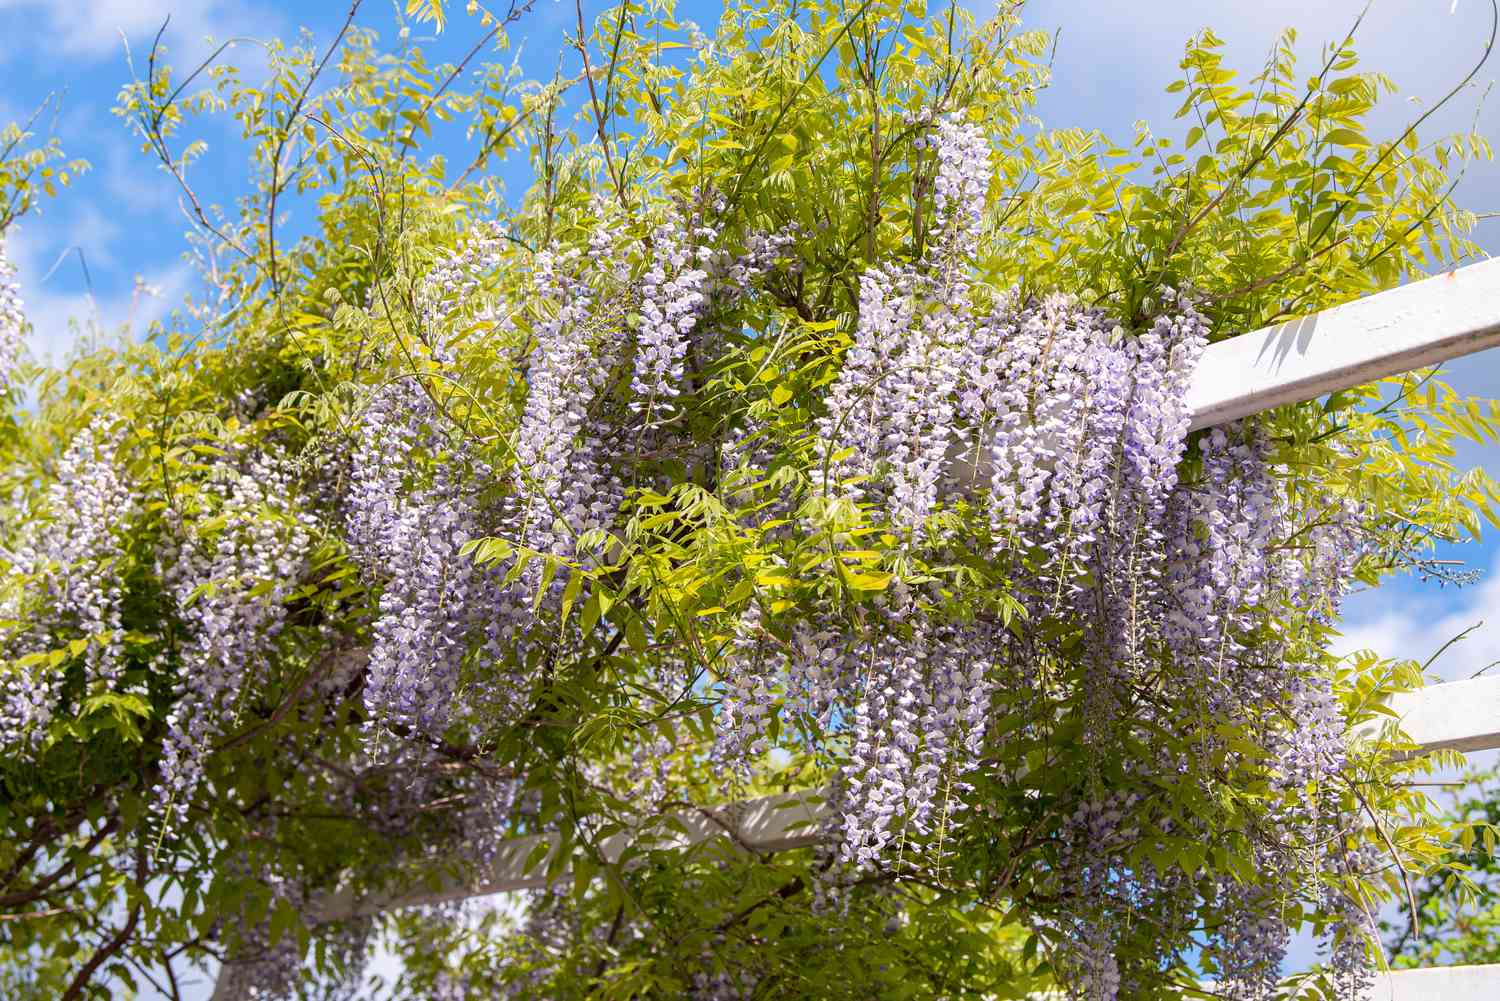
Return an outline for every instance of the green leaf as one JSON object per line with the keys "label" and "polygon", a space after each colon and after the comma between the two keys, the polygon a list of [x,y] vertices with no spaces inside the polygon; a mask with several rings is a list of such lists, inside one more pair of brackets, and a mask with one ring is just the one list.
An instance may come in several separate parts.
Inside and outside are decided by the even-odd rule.
{"label": "green leaf", "polygon": [[636,614],[631,614],[626,621],[626,636],[631,649],[637,653],[644,653],[648,644],[643,618]]}
{"label": "green leaf", "polygon": [[560,624],[565,625],[574,604],[581,593],[584,576],[580,570],[574,570],[569,574],[569,578],[563,594],[560,620]]}

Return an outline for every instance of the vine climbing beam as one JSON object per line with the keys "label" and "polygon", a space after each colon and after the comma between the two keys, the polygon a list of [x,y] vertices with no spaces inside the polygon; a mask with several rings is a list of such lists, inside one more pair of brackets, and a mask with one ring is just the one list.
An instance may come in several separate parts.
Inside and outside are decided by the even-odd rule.
{"label": "vine climbing beam", "polygon": [[[703,808],[693,814],[679,814],[628,834],[616,834],[599,846],[606,861],[617,862],[631,837],[647,841],[658,847],[688,847],[717,839],[726,850],[738,849],[766,853],[813,846],[819,841],[818,824],[824,814],[824,790],[817,789],[760,798],[737,804]],[[1403,731],[1417,747],[1413,754],[1448,749],[1470,752],[1500,748],[1500,676],[1440,684],[1393,696],[1390,706]],[[550,881],[547,873],[554,849],[552,840],[534,836],[512,840],[498,853],[488,872],[468,881],[447,877],[437,884],[358,897],[345,893],[332,894],[318,903],[316,910],[320,920],[334,920],[401,907],[444,902],[472,896],[543,887]]]}
{"label": "vine climbing beam", "polygon": [[1206,350],[1187,393],[1194,429],[1221,424],[1281,405],[1303,401],[1393,375],[1433,365],[1500,344],[1500,261],[1499,257],[1405,285],[1303,317],[1215,343]]}
{"label": "vine climbing beam", "polygon": [[[1205,349],[1186,394],[1193,430],[1223,424],[1286,404],[1304,401],[1383,378],[1437,364],[1500,345],[1500,257],[1362,298],[1319,312],[1216,342]],[[987,450],[978,455],[954,453],[952,475],[956,482],[987,482],[991,472]]]}
{"label": "vine climbing beam", "polygon": [[[1500,344],[1500,259],[1493,259],[1210,345],[1187,391],[1194,429],[1207,427],[1457,358]],[[819,789],[710,808],[655,823],[666,831],[638,830],[633,837],[687,848],[711,841],[744,850],[769,852],[813,845],[822,811]],[[1500,677],[1436,685],[1395,697],[1390,705],[1421,752],[1442,749],[1473,751],[1500,747]],[[364,894],[334,893],[313,904],[319,920],[333,920],[400,907],[544,886],[555,845],[540,837],[518,838],[500,851],[488,872],[475,879],[444,878],[434,886]],[[1464,1001],[1492,997],[1499,967],[1474,967],[1392,973],[1386,986],[1392,1001]],[[607,861],[617,860],[627,844],[622,835],[600,846]]]}

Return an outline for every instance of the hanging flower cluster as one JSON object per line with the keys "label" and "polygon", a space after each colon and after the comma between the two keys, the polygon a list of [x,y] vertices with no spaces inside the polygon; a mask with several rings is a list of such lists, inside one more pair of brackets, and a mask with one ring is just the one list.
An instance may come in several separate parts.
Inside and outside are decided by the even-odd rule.
{"label": "hanging flower cluster", "polygon": [[[1219,746],[1216,724],[1252,734],[1273,753],[1269,777],[1288,799],[1280,836],[1303,849],[1342,832],[1343,818],[1320,789],[1344,765],[1343,726],[1328,680],[1286,643],[1251,638],[1266,609],[1335,608],[1360,555],[1356,513],[1330,500],[1332,515],[1315,525],[1298,525],[1266,443],[1245,427],[1214,429],[1188,454],[1187,382],[1207,342],[1207,324],[1188,296],[1162,293],[1155,322],[1129,336],[1112,317],[1063,295],[1025,301],[1014,294],[982,307],[969,284],[988,179],[984,146],[966,126],[943,121],[935,128],[937,224],[921,262],[874,267],[861,276],[853,338],[815,427],[819,451],[813,489],[854,504],[920,549],[982,544],[1015,582],[1030,623],[1076,623],[1080,641],[1066,654],[1034,638],[1022,643],[990,613],[946,623],[937,592],[894,581],[855,626],[821,611],[782,630],[757,607],[744,613],[723,666],[716,757],[742,767],[768,749],[768,722],[808,712],[849,742],[841,773],[842,861],[860,868],[897,867],[915,839],[938,851],[984,749],[995,680],[1009,677],[1034,688],[1039,707],[1069,693],[1036,673],[1050,660],[1083,658],[1078,687],[1086,744],[1103,754],[1140,725],[1181,726],[1131,698],[1139,688],[1165,686],[1203,713],[1202,752]],[[1085,790],[1052,880],[1064,904],[1053,931],[1062,940],[1057,961],[1082,999],[1112,1001],[1137,974],[1116,962],[1127,915],[1143,909],[1190,918],[1196,890],[1189,881],[1133,863],[1125,809]],[[1267,998],[1287,942],[1284,902],[1312,895],[1290,850],[1265,852],[1260,896],[1226,885],[1220,946],[1226,982],[1243,998]],[[971,506],[988,524],[987,540],[953,540],[932,516],[955,505]],[[1192,764],[1164,756],[1137,766],[1174,776]],[[1353,925],[1337,934],[1348,963],[1364,939]],[[1149,803],[1130,807],[1150,818]]]}
{"label": "hanging flower cluster", "polygon": [[286,600],[304,574],[315,526],[311,515],[295,508],[296,491],[286,464],[268,453],[247,452],[244,456],[227,456],[212,465],[203,485],[202,501],[211,517],[184,519],[179,535],[161,558],[159,572],[174,598],[186,637],[181,647],[180,695],[168,718],[158,791],[170,814],[185,822],[188,798],[201,776],[211,743],[239,718],[239,711],[270,664],[287,613]]}
{"label": "hanging flower cluster", "polygon": [[690,338],[708,304],[709,266],[713,257],[712,240],[718,235],[712,228],[699,225],[686,233],[680,220],[675,219],[658,226],[653,234],[653,258],[640,284],[641,303],[631,388],[638,400],[644,423],[649,427],[662,417],[671,417],[673,401],[683,381],[684,361]]}
{"label": "hanging flower cluster", "polygon": [[[344,510],[347,539],[368,580],[382,584],[363,694],[367,709],[389,723],[439,733],[452,718],[453,700],[474,619],[479,573],[460,549],[479,533],[471,493],[459,483],[465,458],[462,442],[449,437],[431,399],[414,383],[402,380],[378,390],[365,409],[353,452],[351,479]],[[431,483],[413,482],[419,452],[431,457]]]}
{"label": "hanging flower cluster", "polygon": [[[364,699],[374,719],[435,734],[455,719],[455,696],[466,658],[473,651],[488,666],[489,682],[465,690],[466,702],[495,707],[521,705],[527,688],[526,665],[547,634],[537,631],[539,611],[557,609],[567,578],[557,573],[544,587],[544,558],[594,562],[579,541],[613,528],[626,492],[622,457],[665,442],[661,426],[673,418],[689,345],[711,338],[708,320],[714,300],[744,295],[751,279],[778,257],[787,239],[757,238],[737,257],[713,246],[718,234],[695,213],[673,211],[653,231],[649,248],[629,239],[613,209],[599,204],[601,222],[592,230],[587,256],[578,250],[542,250],[533,259],[529,285],[538,314],[531,325],[525,395],[508,448],[509,472],[504,477],[472,456],[470,443],[417,383],[404,379],[375,392],[362,414],[343,511],[348,543],[380,597]],[[425,280],[419,296],[426,344],[441,365],[453,363],[442,327],[465,302],[495,329],[511,329],[519,308],[481,296],[504,235],[489,226],[481,227]],[[513,560],[481,569],[463,552],[466,542],[496,534],[527,555],[516,574]]]}
{"label": "hanging flower cluster", "polygon": [[14,386],[15,373],[25,349],[24,333],[26,321],[15,270],[9,259],[4,238],[0,235],[0,395],[8,393]]}
{"label": "hanging flower cluster", "polygon": [[[347,475],[320,498],[303,496],[280,453],[234,447],[206,466],[191,511],[170,506],[156,572],[177,615],[177,690],[166,724],[157,792],[180,824],[215,745],[270,671],[309,564],[318,525],[308,510],[327,506],[370,599],[357,626],[368,656],[337,664],[308,690],[327,703],[358,692],[365,737],[330,800],[383,836],[419,841],[442,803],[449,839],[481,866],[536,797],[522,776],[500,769],[453,774],[497,728],[551,709],[535,697],[594,642],[563,610],[595,599],[607,662],[627,638],[639,661],[620,689],[683,690],[677,701],[714,700],[708,761],[718,775],[743,781],[788,732],[800,735],[835,780],[815,888],[821,914],[862,879],[910,871],[919,852],[940,870],[961,840],[984,837],[977,787],[1026,779],[991,768],[1004,741],[1065,722],[1084,763],[1036,808],[1045,861],[1030,875],[1048,905],[1034,920],[1056,969],[1078,999],[1110,1001],[1143,985],[1178,940],[1127,920],[1144,912],[1175,933],[1214,913],[1204,950],[1230,999],[1269,999],[1299,901],[1314,900],[1337,917],[1328,941],[1337,975],[1354,989],[1366,983],[1368,918],[1337,884],[1373,860],[1339,846],[1347,824],[1331,788],[1348,762],[1339,703],[1310,636],[1261,628],[1269,621],[1329,622],[1361,556],[1360,510],[1336,497],[1294,497],[1271,443],[1250,425],[1191,432],[1185,393],[1210,331],[1191,294],[1160,289],[1138,330],[1070,295],[996,294],[978,282],[992,152],[980,128],[952,118],[925,122],[919,148],[932,169],[932,225],[903,256],[849,276],[857,305],[843,353],[807,362],[824,373],[794,430],[722,420],[702,399],[729,347],[756,338],[732,316],[792,237],[752,237],[732,256],[705,211],[676,206],[641,236],[613,209],[597,205],[586,248],[536,250],[507,302],[494,273],[512,262],[502,230],[484,225],[427,276],[415,296],[422,364],[370,391],[347,438]],[[102,418],[74,437],[46,490],[44,514],[8,558],[0,654],[13,663],[71,642],[89,685],[114,687],[123,676],[125,528],[142,510],[119,459],[127,434]],[[746,509],[716,496],[723,531],[767,543],[772,581],[815,571],[831,578],[802,601],[773,601],[749,571],[740,597],[681,613],[706,620],[701,634],[664,618],[631,636],[591,581],[648,531],[635,516],[641,496],[686,485],[706,494],[730,465]],[[1271,789],[1273,837],[1254,842],[1255,880],[1195,881],[1139,852],[1144,829],[1195,845],[1214,838],[1214,820],[1169,814],[1149,790],[1184,781],[1208,758]],[[647,811],[669,809],[675,768],[702,752],[669,726],[643,726],[577,773],[596,789]],[[454,414],[463,343],[448,328],[477,324],[517,348],[483,437]],[[0,742],[34,744],[63,696],[60,671],[22,668],[0,676]],[[539,989],[568,943],[587,933],[563,894],[538,893],[518,945],[532,971],[516,991]],[[256,926],[247,938],[262,954],[235,967],[251,996],[287,994],[296,957]],[[0,245],[0,392],[19,358],[22,316]],[[696,997],[748,997],[754,977],[706,968],[690,988]],[[646,571],[668,579],[698,555],[667,534]],[[775,443],[811,462],[797,477],[760,477]],[[956,601],[948,580],[978,564],[1000,585]],[[796,566],[774,550],[815,536],[833,560]],[[868,536],[881,539],[876,575],[850,582]],[[505,555],[481,562],[474,552],[498,537]],[[611,601],[642,585],[624,572]],[[730,580],[750,564],[712,570]]]}
{"label": "hanging flower cluster", "polygon": [[[112,686],[123,670],[122,585],[119,576],[136,503],[118,457],[125,431],[107,417],[99,417],[74,437],[58,463],[55,480],[47,487],[45,509],[10,557],[10,578],[1,610],[0,648],[6,661],[50,651],[70,642],[82,642],[85,673],[92,685]],[[0,678],[0,742],[20,743],[37,740],[53,713],[62,674],[39,663],[24,665]],[[23,602],[28,589],[46,595],[44,607],[28,607]]]}

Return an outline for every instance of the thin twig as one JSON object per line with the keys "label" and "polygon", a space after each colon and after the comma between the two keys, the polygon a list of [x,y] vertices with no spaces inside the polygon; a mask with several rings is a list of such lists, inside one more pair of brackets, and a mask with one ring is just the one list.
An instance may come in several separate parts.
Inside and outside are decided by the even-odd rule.
{"label": "thin twig", "polygon": [[267,251],[269,259],[269,275],[272,295],[278,295],[281,288],[275,247],[276,207],[282,184],[280,177],[281,160],[287,144],[296,130],[297,122],[310,91],[348,32],[363,0],[352,0],[344,23],[305,82],[288,114],[285,127],[274,149],[270,164],[271,174],[267,219]]}
{"label": "thin twig", "polygon": [[[593,72],[589,57],[585,23],[582,10],[582,0],[575,0],[578,34],[575,45],[583,61],[583,76],[587,84],[598,136],[602,150],[606,168],[622,208],[629,210],[628,200],[625,193],[623,176],[617,175],[614,165],[611,150],[612,145],[607,135],[604,114],[593,78]],[[609,72],[612,78],[613,66]]]}
{"label": "thin twig", "polygon": [[[90,958],[78,972],[61,997],[60,1001],[77,1001],[82,995],[98,968],[125,945],[133,935],[141,913],[142,905],[138,896],[131,906],[125,923],[113,937],[96,949]],[[137,846],[136,880],[138,884],[145,885],[145,854],[144,841]]]}

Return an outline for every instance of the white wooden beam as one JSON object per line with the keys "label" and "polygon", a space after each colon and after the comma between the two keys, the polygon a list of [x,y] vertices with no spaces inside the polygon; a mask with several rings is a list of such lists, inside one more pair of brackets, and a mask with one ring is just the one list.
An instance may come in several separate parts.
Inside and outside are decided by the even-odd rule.
{"label": "white wooden beam", "polygon": [[[631,842],[660,847],[685,848],[722,837],[726,846],[749,852],[767,854],[815,845],[825,790],[814,788],[674,814],[669,821],[654,821],[648,828],[618,833],[602,841],[599,848],[606,862],[617,862]],[[346,890],[323,897],[314,908],[315,919],[325,921],[372,914],[394,908],[437,903],[496,893],[541,888],[548,884],[546,872],[557,842],[555,834],[516,838],[505,843],[482,876],[467,880],[445,873],[436,884],[355,897]],[[540,844],[548,844],[546,852],[538,854]]]}
{"label": "white wooden beam", "polygon": [[[629,838],[646,838],[656,845],[685,847],[723,836],[726,843],[750,851],[767,853],[811,846],[818,842],[817,822],[823,818],[826,789],[812,789],[801,792],[767,797],[675,815],[670,826],[658,823],[655,830],[613,835],[600,846],[607,861],[618,860]],[[1424,751],[1450,749],[1470,752],[1500,747],[1500,676],[1435,685],[1393,697],[1391,704],[1405,733]],[[353,897],[347,892],[330,895],[314,910],[320,921],[369,914],[392,908],[442,902],[473,896],[543,887],[547,884],[545,860],[529,868],[526,863],[544,837],[534,835],[507,842],[484,875],[470,881],[445,876],[437,885]]]}
{"label": "white wooden beam", "polygon": [[1473,966],[1438,967],[1392,971],[1378,976],[1374,987],[1367,996],[1366,1001],[1496,1001],[1500,996],[1500,965],[1477,965]]}
{"label": "white wooden beam", "polygon": [[1289,403],[1300,402],[1500,345],[1500,259],[1492,259],[1356,300],[1343,305],[1215,343],[1206,350],[1187,393],[1194,429],[1216,425]]}
{"label": "white wooden beam", "polygon": [[1500,675],[1438,684],[1393,696],[1389,705],[1397,714],[1401,728],[1424,751],[1447,749],[1470,752],[1500,748]]}

